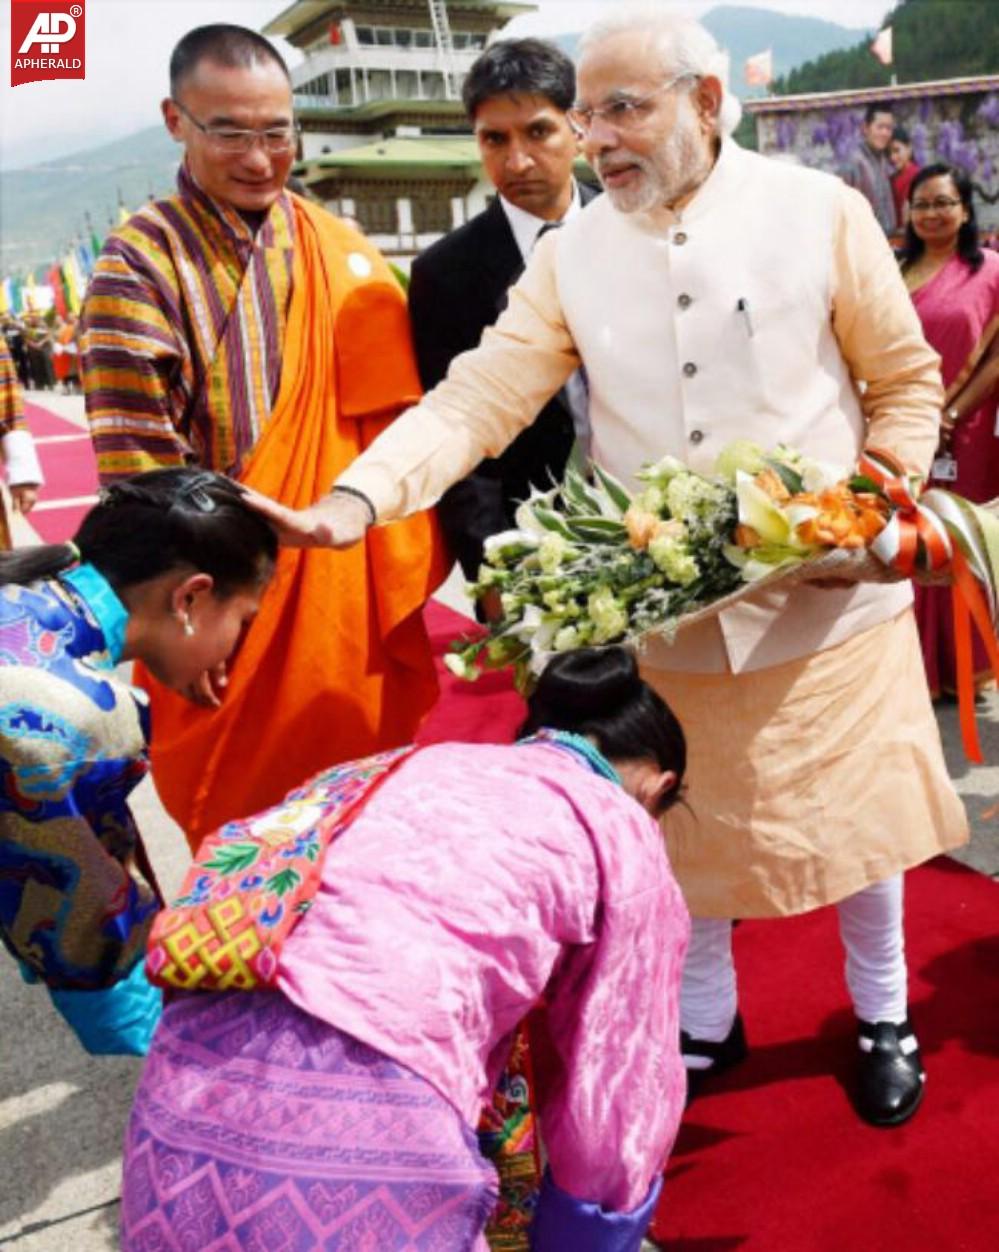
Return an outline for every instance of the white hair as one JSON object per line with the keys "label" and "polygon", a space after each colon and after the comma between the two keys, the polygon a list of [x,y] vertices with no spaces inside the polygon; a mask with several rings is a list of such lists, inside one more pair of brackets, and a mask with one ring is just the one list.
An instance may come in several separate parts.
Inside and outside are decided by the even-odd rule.
{"label": "white hair", "polygon": [[689,74],[700,78],[715,77],[721,82],[723,93],[717,123],[721,135],[730,135],[738,125],[742,112],[740,101],[728,90],[729,70],[729,56],[704,26],[692,19],[664,11],[662,5],[645,0],[645,3],[615,3],[613,12],[595,21],[582,36],[578,54],[580,59],[607,38],[626,33],[647,32],[658,46],[663,57],[664,72],[670,75]]}

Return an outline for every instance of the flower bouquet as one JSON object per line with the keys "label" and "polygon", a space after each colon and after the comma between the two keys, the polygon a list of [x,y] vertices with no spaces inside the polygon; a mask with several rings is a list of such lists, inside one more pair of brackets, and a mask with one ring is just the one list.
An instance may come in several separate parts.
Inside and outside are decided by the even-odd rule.
{"label": "flower bouquet", "polygon": [[721,451],[712,476],[701,475],[669,456],[638,471],[642,489],[635,494],[597,465],[589,481],[573,470],[551,491],[534,493],[516,511],[517,528],[486,540],[485,561],[470,595],[498,592],[504,616],[482,637],[457,642],[445,662],[456,675],[473,680],[482,669],[515,665],[520,688],[526,689],[552,653],[584,646],[637,643],[654,634],[670,638],[694,622],[717,613],[775,581],[817,580],[890,581],[913,576],[923,581],[959,582],[967,610],[994,648],[999,590],[999,520],[988,506],[977,506],[938,488],[919,495],[919,484],[884,453],[866,452],[852,477],[783,445],[769,451],[747,441],[736,441]]}

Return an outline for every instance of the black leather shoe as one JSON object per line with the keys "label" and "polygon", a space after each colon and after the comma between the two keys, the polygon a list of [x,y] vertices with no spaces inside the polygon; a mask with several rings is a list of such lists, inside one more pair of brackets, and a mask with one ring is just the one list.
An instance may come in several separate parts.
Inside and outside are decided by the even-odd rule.
{"label": "black leather shoe", "polygon": [[872,1125],[884,1127],[896,1126],[908,1120],[916,1111],[923,1097],[926,1077],[922,1064],[918,1044],[909,1018],[901,1024],[858,1021],[858,1041],[860,1052],[856,1098],[856,1108],[861,1117]]}
{"label": "black leather shoe", "polygon": [[[717,1042],[694,1038],[685,1031],[680,1032],[681,1052],[686,1063],[687,1085],[687,1104],[689,1105],[700,1091],[705,1081],[724,1072],[748,1057],[748,1047],[741,1014],[737,1014],[729,1033],[724,1040]],[[692,1067],[687,1058],[707,1059],[710,1064]]]}

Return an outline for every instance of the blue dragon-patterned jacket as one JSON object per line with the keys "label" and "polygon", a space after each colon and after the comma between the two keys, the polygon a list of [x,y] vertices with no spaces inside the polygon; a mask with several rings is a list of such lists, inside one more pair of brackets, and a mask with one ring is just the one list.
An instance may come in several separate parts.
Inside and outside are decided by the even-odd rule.
{"label": "blue dragon-patterned jacket", "polygon": [[121,657],[128,613],[104,578],[92,566],[82,565],[51,580],[0,587],[0,939],[32,974],[53,989],[97,990],[126,977],[140,959],[158,902],[152,890],[127,868],[139,840],[126,798],[148,770],[149,713],[144,695],[116,677],[114,667]]}

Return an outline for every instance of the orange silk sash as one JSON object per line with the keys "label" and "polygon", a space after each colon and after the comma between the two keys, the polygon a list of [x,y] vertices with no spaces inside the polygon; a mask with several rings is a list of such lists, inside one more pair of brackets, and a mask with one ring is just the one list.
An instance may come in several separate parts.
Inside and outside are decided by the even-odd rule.
{"label": "orange silk sash", "polygon": [[[260,611],[229,668],[229,681],[220,710],[201,709],[169,691],[143,672],[136,677],[152,694],[152,772],[162,801],[196,848],[204,836],[228,820],[242,818],[272,805],[299,782],[324,767],[408,743],[438,695],[433,663],[420,609],[447,571],[433,514],[423,513],[371,532],[365,542],[343,552],[283,550]],[[271,416],[241,475],[242,482],[293,507],[304,507],[323,495],[346,466],[420,393],[403,293],[384,260],[363,238],[325,212],[295,197],[296,229],[293,288],[288,315],[280,391]]]}

